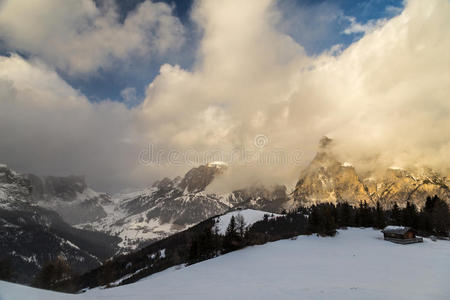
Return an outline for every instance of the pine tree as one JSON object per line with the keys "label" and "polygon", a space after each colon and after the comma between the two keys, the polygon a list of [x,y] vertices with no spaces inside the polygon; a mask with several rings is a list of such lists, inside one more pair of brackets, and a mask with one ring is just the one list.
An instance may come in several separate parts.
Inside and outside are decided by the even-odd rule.
{"label": "pine tree", "polygon": [[213,236],[210,228],[205,228],[200,236],[199,240],[200,252],[200,258],[203,259],[208,259],[214,256]]}
{"label": "pine tree", "polygon": [[33,285],[37,287],[47,289],[51,289],[54,284],[61,280],[69,278],[71,275],[71,269],[69,265],[63,257],[59,257],[55,260],[47,263],[43,266],[41,270],[36,276]]}
{"label": "pine tree", "polygon": [[401,213],[399,208],[396,202],[395,201],[392,210],[392,217],[394,225],[401,225]]}
{"label": "pine tree", "polygon": [[316,205],[312,205],[314,206],[311,206],[311,211],[309,215],[308,222],[308,228],[310,232],[319,232],[321,229],[321,222],[322,224],[320,213],[318,208]]}
{"label": "pine tree", "polygon": [[337,226],[335,220],[336,212],[334,204],[328,203],[330,204],[325,204],[323,207],[324,222],[323,231],[324,234],[333,236],[335,235]]}
{"label": "pine tree", "polygon": [[193,239],[191,243],[189,254],[189,261],[192,263],[197,262],[199,258],[199,244],[197,239]]}
{"label": "pine tree", "polygon": [[12,265],[10,259],[4,258],[6,259],[0,259],[0,280],[8,281],[12,280],[13,274],[13,270]]}
{"label": "pine tree", "polygon": [[402,211],[403,215],[403,220],[402,224],[410,227],[417,228],[418,224],[418,216],[416,206],[408,201],[404,210]]}
{"label": "pine tree", "polygon": [[223,247],[225,252],[229,252],[240,248],[241,246],[241,240],[239,235],[237,232],[237,228],[236,221],[234,216],[232,216],[230,220],[230,222],[227,228],[226,233],[224,237],[223,243]]}
{"label": "pine tree", "polygon": [[360,227],[364,226],[365,217],[364,214],[364,208],[363,203],[364,202],[360,201],[359,206],[357,209],[356,216],[356,225],[360,226]]}
{"label": "pine tree", "polygon": [[434,232],[438,235],[444,236],[448,236],[450,228],[450,213],[449,209],[448,204],[444,201],[435,196],[433,208],[432,213],[432,223]]}
{"label": "pine tree", "polygon": [[199,234],[193,237],[189,253],[189,262],[193,263],[214,257],[216,253],[219,248],[218,245],[219,245],[217,237],[212,231],[210,227],[205,227],[203,231]]}
{"label": "pine tree", "polygon": [[377,201],[376,207],[376,211],[375,213],[376,217],[375,226],[378,228],[384,228],[386,223],[384,211],[379,201]]}
{"label": "pine tree", "polygon": [[109,286],[111,282],[112,282],[117,279],[120,273],[120,269],[112,260],[105,262],[101,268],[101,270],[98,274],[98,276],[97,280],[99,281],[99,285],[104,285]]}
{"label": "pine tree", "polygon": [[335,220],[336,210],[334,205],[330,203],[321,204],[317,205],[311,207],[311,212],[309,216],[308,223],[308,231],[313,232],[323,235],[335,235],[337,226]]}
{"label": "pine tree", "polygon": [[226,236],[232,236],[236,234],[236,223],[234,215],[233,215],[230,220],[230,222],[227,228],[226,232]]}
{"label": "pine tree", "polygon": [[372,216],[372,211],[370,207],[368,205],[366,201],[365,200],[362,206],[362,226],[365,227],[370,227],[374,224]]}
{"label": "pine tree", "polygon": [[353,225],[352,214],[352,208],[346,201],[345,203],[339,204],[338,205],[338,224],[341,226],[349,226]]}
{"label": "pine tree", "polygon": [[429,233],[433,232],[433,222],[432,218],[434,203],[436,202],[436,198],[435,197],[431,198],[429,195],[426,200],[425,204],[420,215],[420,228]]}
{"label": "pine tree", "polygon": [[434,204],[436,202],[437,198],[436,196],[432,198],[429,196],[428,196],[425,203],[424,210],[426,213],[430,213],[431,214],[433,210]]}

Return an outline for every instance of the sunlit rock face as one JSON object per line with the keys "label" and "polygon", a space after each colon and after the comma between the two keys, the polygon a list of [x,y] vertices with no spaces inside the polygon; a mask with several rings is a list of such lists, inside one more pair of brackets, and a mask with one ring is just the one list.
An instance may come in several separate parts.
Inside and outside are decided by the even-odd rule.
{"label": "sunlit rock face", "polygon": [[310,164],[301,174],[293,194],[296,205],[310,205],[325,202],[330,202],[334,203],[345,202],[355,205],[365,201],[370,205],[375,205],[378,200],[384,206],[389,207],[396,203],[402,207],[408,201],[420,207],[424,205],[427,196],[437,195],[448,202],[449,194],[448,179],[431,169],[409,170],[393,167],[381,172],[377,172],[373,174],[365,173],[365,176],[359,175],[351,164],[339,162],[333,154],[331,148],[332,140],[326,137],[321,140],[317,154]]}
{"label": "sunlit rock face", "polygon": [[448,201],[450,193],[448,183],[448,179],[439,175],[437,172],[429,169],[411,171],[397,168],[389,168],[383,175],[378,178],[376,186],[371,185],[372,198],[387,206],[391,206],[395,202],[400,205],[404,205],[408,201],[415,204],[420,207],[424,206],[427,195],[428,196],[438,195],[440,198]]}
{"label": "sunlit rock face", "polygon": [[290,198],[286,186],[282,185],[276,185],[269,187],[260,184],[256,184],[249,187],[232,192],[228,198],[231,205],[236,208],[251,208],[271,212],[278,213],[290,208]]}
{"label": "sunlit rock face", "polygon": [[330,148],[331,140],[325,136],[320,143],[319,149],[315,157],[308,166],[302,173],[294,191],[294,199],[300,204],[309,205],[324,202],[348,202],[354,204],[364,201],[372,204],[372,199],[369,194],[368,190],[361,179],[357,174],[353,166],[347,163],[340,163],[333,155]]}

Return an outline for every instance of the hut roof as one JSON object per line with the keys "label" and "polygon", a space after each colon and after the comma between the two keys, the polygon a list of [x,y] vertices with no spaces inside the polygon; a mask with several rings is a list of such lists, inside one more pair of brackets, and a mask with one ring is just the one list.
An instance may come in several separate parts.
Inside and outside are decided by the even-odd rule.
{"label": "hut roof", "polygon": [[397,226],[387,226],[381,231],[384,233],[404,234],[409,231],[413,231],[413,229],[409,227]]}

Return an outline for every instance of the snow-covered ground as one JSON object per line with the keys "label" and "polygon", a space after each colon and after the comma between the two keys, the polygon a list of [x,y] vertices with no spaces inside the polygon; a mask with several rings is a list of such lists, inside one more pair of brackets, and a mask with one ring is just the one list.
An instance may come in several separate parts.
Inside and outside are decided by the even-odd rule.
{"label": "snow-covered ground", "polygon": [[175,267],[153,275],[133,284],[103,290],[95,289],[79,295],[69,295],[34,289],[10,283],[0,282],[0,299],[5,300],[22,299],[51,300],[78,299],[83,300],[106,299],[125,299],[129,300],[142,299],[339,299],[409,299],[450,299],[450,242],[446,241],[433,242],[424,238],[424,243],[405,245],[394,244],[383,240],[380,232],[375,230],[351,228],[347,230],[341,230],[336,237],[299,236],[296,240],[284,240],[259,246],[250,247],[184,268]]}
{"label": "snow-covered ground", "polygon": [[263,220],[265,215],[269,215],[269,218],[281,215],[277,214],[271,214],[273,213],[258,210],[248,209],[238,210],[230,212],[216,218],[215,219],[217,231],[219,234],[224,235],[233,215],[235,218],[239,215],[243,216],[246,227],[248,227],[259,221]]}

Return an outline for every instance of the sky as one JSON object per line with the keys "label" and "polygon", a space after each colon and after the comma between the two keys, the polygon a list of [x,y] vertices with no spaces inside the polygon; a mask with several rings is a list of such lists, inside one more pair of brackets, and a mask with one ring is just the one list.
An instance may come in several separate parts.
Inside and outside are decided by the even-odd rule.
{"label": "sky", "polygon": [[448,0],[407,0],[314,1],[310,0],[188,1],[0,0],[0,160],[21,172],[58,175],[83,174],[95,189],[113,192],[129,187],[147,186],[160,177],[180,175],[194,165],[216,159],[237,161],[234,173],[224,185],[228,188],[236,188],[255,180],[267,183],[285,183],[295,181],[300,171],[314,155],[319,139],[326,134],[334,139],[337,156],[364,171],[391,166],[409,167],[430,166],[448,174],[450,151],[449,97],[450,93],[450,4]]}
{"label": "sky", "polygon": [[[173,1],[167,0],[165,1],[153,1],[167,4],[172,9],[172,13],[187,29],[184,38],[186,39],[180,49],[175,52],[162,53],[157,57],[144,54],[136,59],[128,58],[106,68],[102,65],[88,73],[84,72],[80,74],[67,73],[67,69],[59,67],[57,71],[62,78],[89,98],[90,101],[101,101],[108,99],[113,101],[126,102],[123,91],[127,89],[134,89],[133,96],[137,95],[135,101],[126,105],[131,106],[139,104],[145,97],[146,86],[158,75],[160,66],[164,63],[177,64],[184,68],[191,69],[195,58],[195,51],[201,35],[199,28],[195,28],[195,23],[190,17],[194,0],[181,0]],[[337,44],[347,46],[353,41],[363,36],[361,31],[344,34],[345,29],[352,24],[350,18],[355,18],[355,22],[365,24],[370,21],[393,17],[400,12],[403,6],[402,1],[388,0],[359,0],[355,1],[337,0],[330,1],[320,0],[280,0],[277,4],[286,14],[291,21],[284,30],[303,46],[310,55],[317,55]],[[127,16],[133,13],[144,0],[126,0],[124,1],[116,1],[117,23],[123,23]],[[34,54],[28,49],[19,49],[4,42],[0,43],[0,53],[19,52],[24,55]],[[101,6],[104,1],[94,1],[95,5]],[[304,34],[312,30],[313,34]]]}

